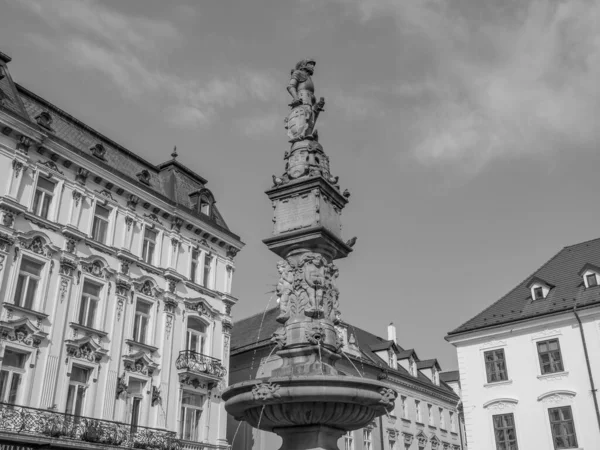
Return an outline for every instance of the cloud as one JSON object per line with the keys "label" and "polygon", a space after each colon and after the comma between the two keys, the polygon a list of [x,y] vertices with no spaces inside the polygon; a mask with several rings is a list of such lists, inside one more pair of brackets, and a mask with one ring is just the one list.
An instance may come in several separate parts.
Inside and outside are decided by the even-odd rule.
{"label": "cloud", "polygon": [[398,99],[398,107],[410,110],[411,114],[402,114],[410,120],[401,130],[410,138],[414,158],[426,165],[453,164],[477,171],[494,160],[526,156],[537,157],[564,151],[589,151],[597,147],[600,136],[600,128],[597,124],[600,109],[600,3],[587,0],[554,1],[534,0],[499,4],[491,0],[446,2],[439,0],[337,0],[367,27],[371,20],[386,16],[395,18],[398,43],[397,64],[399,68],[395,87],[388,90]]}
{"label": "cloud", "polygon": [[252,138],[258,138],[273,133],[277,128],[281,128],[281,136],[285,135],[284,125],[282,116],[276,112],[272,112],[264,114],[258,113],[255,115],[236,120],[237,128],[245,135]]}
{"label": "cloud", "polygon": [[[26,34],[29,41],[43,49],[60,53],[74,66],[87,71],[95,71],[104,75],[129,99],[144,102],[160,100],[168,121],[173,125],[183,127],[207,126],[225,109],[232,109],[241,103],[251,101],[265,102],[271,98],[277,85],[273,76],[266,72],[261,72],[245,68],[231,69],[227,75],[206,75],[204,79],[187,79],[162,66],[160,56],[167,48],[179,46],[183,40],[173,23],[168,21],[126,15],[93,0],[57,0],[50,2],[40,2],[32,0],[18,0],[20,5],[49,25],[53,33],[45,34],[41,31]],[[180,15],[182,10],[178,9],[175,15]]]}

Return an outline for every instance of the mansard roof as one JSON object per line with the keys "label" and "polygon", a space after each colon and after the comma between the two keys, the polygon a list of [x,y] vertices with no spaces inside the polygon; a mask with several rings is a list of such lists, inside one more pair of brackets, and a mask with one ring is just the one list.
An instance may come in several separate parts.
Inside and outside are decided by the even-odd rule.
{"label": "mansard roof", "polygon": [[446,383],[455,382],[459,382],[460,380],[460,373],[458,370],[442,372],[440,372],[440,380]]}
{"label": "mansard roof", "polygon": [[[586,289],[580,275],[582,268],[587,264],[600,267],[600,238],[592,240],[565,247],[533,273],[504,296],[483,311],[454,330],[448,333],[448,338],[455,335],[518,321],[531,320],[543,316],[568,312],[575,306],[579,308],[600,305],[600,292],[597,288]],[[532,300],[529,285],[533,279],[538,279],[553,287],[544,299]]]}

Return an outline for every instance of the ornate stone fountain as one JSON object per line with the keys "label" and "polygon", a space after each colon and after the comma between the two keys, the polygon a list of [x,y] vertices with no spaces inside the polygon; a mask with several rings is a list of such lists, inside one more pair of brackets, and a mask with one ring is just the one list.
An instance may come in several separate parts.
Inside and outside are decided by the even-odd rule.
{"label": "ornate stone fountain", "polygon": [[230,386],[223,394],[226,409],[236,420],[248,422],[251,426],[276,433],[283,438],[282,450],[338,450],[337,441],[345,432],[366,426],[379,416],[393,409],[396,392],[377,381],[341,374],[334,365],[342,356],[342,343],[334,327],[339,321],[339,292],[335,284],[339,271],[332,261],[348,256],[357,238],[344,242],[341,236],[341,213],[350,196],[348,191],[340,192],[337,178],[330,173],[329,160],[318,140],[315,124],[320,112],[324,110],[324,98],[316,101],[312,79],[315,61],[308,59],[297,63],[287,88],[292,97],[291,110],[285,122],[291,148],[284,156],[285,172],[281,177],[273,176],[273,187],[266,192],[274,208],[274,235],[264,241],[268,248],[282,258],[277,264],[280,277],[277,287],[280,312],[277,320],[283,325],[272,336],[282,363],[267,376]]}

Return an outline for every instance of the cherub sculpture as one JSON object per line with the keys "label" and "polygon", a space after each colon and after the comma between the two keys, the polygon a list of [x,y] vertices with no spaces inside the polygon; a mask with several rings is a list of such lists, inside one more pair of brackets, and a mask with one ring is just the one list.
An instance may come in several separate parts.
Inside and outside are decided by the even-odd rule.
{"label": "cherub sculpture", "polygon": [[289,298],[293,291],[294,279],[294,271],[290,264],[285,260],[282,260],[277,263],[277,267],[280,277],[276,289],[277,294],[279,297],[279,303],[280,313],[276,320],[281,323],[285,323],[290,317]]}

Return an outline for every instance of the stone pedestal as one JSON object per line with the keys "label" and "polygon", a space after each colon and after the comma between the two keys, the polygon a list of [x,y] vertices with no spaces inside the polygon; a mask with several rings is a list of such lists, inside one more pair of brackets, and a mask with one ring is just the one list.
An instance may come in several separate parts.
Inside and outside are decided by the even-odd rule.
{"label": "stone pedestal", "polygon": [[346,431],[326,426],[307,426],[305,427],[280,428],[273,431],[283,438],[283,443],[279,450],[338,450],[337,442]]}

